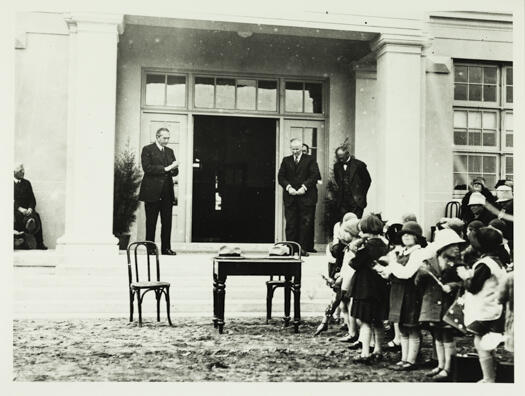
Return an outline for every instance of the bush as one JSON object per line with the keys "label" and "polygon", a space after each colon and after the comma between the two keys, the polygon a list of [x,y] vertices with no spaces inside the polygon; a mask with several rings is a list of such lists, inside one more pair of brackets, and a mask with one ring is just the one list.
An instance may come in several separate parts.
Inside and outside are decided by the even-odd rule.
{"label": "bush", "polygon": [[141,173],[135,161],[135,154],[128,148],[127,148],[117,156],[115,160],[114,179],[114,197],[113,220],[113,234],[118,235],[128,233],[131,226],[136,219],[135,213],[139,205],[138,195],[137,191],[141,181]]}

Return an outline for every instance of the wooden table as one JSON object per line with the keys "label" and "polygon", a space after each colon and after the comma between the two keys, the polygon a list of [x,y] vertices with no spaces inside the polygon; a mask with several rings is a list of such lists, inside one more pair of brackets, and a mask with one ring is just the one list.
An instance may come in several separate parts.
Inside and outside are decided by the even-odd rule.
{"label": "wooden table", "polygon": [[[222,335],[224,324],[225,296],[226,280],[228,276],[284,276],[287,281],[291,282],[291,288],[294,298],[294,330],[297,334],[300,320],[300,303],[301,271],[302,261],[300,258],[287,256],[245,257],[227,257],[219,256],[213,258],[213,288],[214,326]],[[285,310],[288,306],[288,312],[285,312],[285,324],[289,323],[290,294],[285,293]]]}

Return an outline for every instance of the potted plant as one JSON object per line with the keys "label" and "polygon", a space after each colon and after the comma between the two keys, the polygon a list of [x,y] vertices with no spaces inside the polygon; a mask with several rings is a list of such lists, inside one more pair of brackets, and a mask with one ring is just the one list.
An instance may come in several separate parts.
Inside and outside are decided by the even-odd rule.
{"label": "potted plant", "polygon": [[134,152],[130,151],[129,146],[117,156],[116,155],[114,173],[114,197],[113,220],[113,233],[119,240],[119,250],[126,250],[129,243],[130,235],[129,231],[131,226],[136,219],[135,213],[139,205],[138,194],[137,190],[140,184],[141,176],[140,170],[136,164]]}

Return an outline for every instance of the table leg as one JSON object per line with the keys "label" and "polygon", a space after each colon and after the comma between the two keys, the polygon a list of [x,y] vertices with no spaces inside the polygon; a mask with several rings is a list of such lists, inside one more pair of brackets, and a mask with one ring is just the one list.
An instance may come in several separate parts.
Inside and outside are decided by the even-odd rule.
{"label": "table leg", "polygon": [[294,283],[292,285],[292,290],[294,297],[294,333],[298,333],[299,326],[300,320],[300,292],[301,284],[295,280],[294,279]]}
{"label": "table leg", "polygon": [[222,278],[218,278],[217,287],[218,306],[217,309],[218,319],[217,326],[218,324],[219,333],[221,334],[223,333],[224,321],[225,299],[225,287],[226,277]]}
{"label": "table leg", "polygon": [[214,328],[218,328],[218,312],[217,308],[218,306],[218,295],[217,291],[218,289],[218,281],[217,276],[214,272],[213,277],[213,322]]}
{"label": "table leg", "polygon": [[289,325],[290,321],[290,317],[291,295],[291,285],[292,287],[291,277],[285,277],[284,296],[284,324],[286,328]]}

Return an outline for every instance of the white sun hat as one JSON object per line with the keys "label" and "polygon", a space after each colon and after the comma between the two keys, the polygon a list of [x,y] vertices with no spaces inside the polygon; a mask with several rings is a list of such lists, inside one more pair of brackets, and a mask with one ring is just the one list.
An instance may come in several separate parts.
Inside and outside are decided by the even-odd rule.
{"label": "white sun hat", "polygon": [[486,203],[486,199],[484,195],[478,192],[473,192],[470,197],[469,199],[468,206],[473,205],[485,205]]}
{"label": "white sun hat", "polygon": [[436,231],[434,242],[431,243],[432,247],[436,252],[450,245],[461,243],[465,242],[456,232],[451,229],[445,229]]}
{"label": "white sun hat", "polygon": [[496,193],[498,197],[497,202],[499,202],[509,200],[513,198],[512,193],[512,188],[509,186],[505,185],[501,185],[496,189]]}

